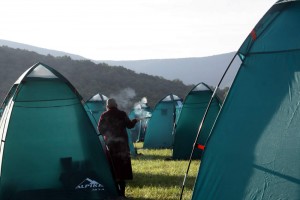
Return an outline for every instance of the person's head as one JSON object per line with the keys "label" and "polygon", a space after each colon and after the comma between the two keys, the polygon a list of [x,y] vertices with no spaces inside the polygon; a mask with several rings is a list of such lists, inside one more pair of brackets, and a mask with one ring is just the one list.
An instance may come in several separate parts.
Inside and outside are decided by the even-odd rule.
{"label": "person's head", "polygon": [[117,104],[115,100],[116,99],[110,98],[106,101],[106,107],[107,109],[114,108],[114,107],[117,108]]}

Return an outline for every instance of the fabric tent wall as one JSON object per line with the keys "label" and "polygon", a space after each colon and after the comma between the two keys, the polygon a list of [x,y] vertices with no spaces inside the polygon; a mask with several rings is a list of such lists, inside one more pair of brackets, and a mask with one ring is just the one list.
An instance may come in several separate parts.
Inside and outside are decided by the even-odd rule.
{"label": "fabric tent wall", "polygon": [[173,94],[170,94],[158,102],[155,107],[152,113],[152,116],[149,121],[147,126],[143,148],[153,149],[158,148],[171,148],[173,144],[173,132],[174,124],[176,120],[176,108],[181,107],[182,105],[182,99],[177,96]]}
{"label": "fabric tent wall", "polygon": [[[193,146],[196,136],[198,132],[199,126],[202,119],[206,110],[208,103],[213,93],[213,92],[205,83],[200,83],[192,89],[186,97],[176,126],[175,132],[173,152],[173,159],[189,159],[190,157]],[[200,136],[198,140],[198,144],[204,144],[207,139],[212,126],[218,113],[220,108],[219,101],[216,97],[212,102],[212,106],[208,113],[206,122],[203,124],[203,128],[201,132]],[[201,156],[201,150],[197,149],[193,155],[193,159],[199,159]]]}
{"label": "fabric tent wall", "polygon": [[141,119],[135,126],[134,128],[130,129],[130,133],[133,141],[135,142],[139,142],[144,141],[145,134],[149,119],[151,118],[152,114],[152,110],[148,105],[144,104],[138,104],[138,105],[134,107],[134,109],[130,112],[129,117],[130,119],[139,118]]}
{"label": "fabric tent wall", "polygon": [[[131,136],[133,142],[137,142],[139,137],[141,127],[141,123],[140,121],[138,122],[137,123],[134,128],[130,129],[129,132]],[[136,116],[134,112],[134,110],[132,110],[129,114],[129,118],[132,119],[136,118]]]}
{"label": "fabric tent wall", "polygon": [[127,131],[128,139],[128,143],[130,151],[130,155],[133,157],[137,156],[137,151],[135,147],[134,148],[134,144],[131,136],[130,129],[125,130]]}
{"label": "fabric tent wall", "polygon": [[300,1],[280,1],[271,8],[255,27],[242,45],[238,53],[243,62],[223,106],[206,147],[195,186],[192,199],[300,199],[300,134],[300,112],[299,108],[300,100],[300,19]]}
{"label": "fabric tent wall", "polygon": [[98,93],[92,97],[87,101],[85,103],[85,107],[87,111],[91,113],[96,121],[97,123],[101,115],[105,110],[106,112],[106,101],[108,98],[107,96]]}
{"label": "fabric tent wall", "polygon": [[0,120],[1,118],[1,117],[5,108],[8,104],[10,100],[14,94],[17,87],[17,85],[13,85],[8,93],[5,98],[1,105],[0,110]]}
{"label": "fabric tent wall", "polygon": [[106,101],[108,98],[107,96],[98,93],[92,97],[87,101],[84,103],[84,107],[93,125],[96,132],[97,132],[104,151],[106,151],[106,145],[103,136],[98,133],[98,130],[97,126],[99,119],[101,115],[105,110]]}
{"label": "fabric tent wall", "polygon": [[[176,105],[175,110],[175,117],[176,115],[175,120],[175,124],[177,124],[179,117],[182,109],[182,105],[183,106],[182,101],[180,105]],[[173,131],[175,131],[174,129]]]}
{"label": "fabric tent wall", "polygon": [[5,99],[7,103],[4,107],[4,111],[0,123],[1,142],[0,155],[0,167],[1,171],[0,188],[0,199],[101,199],[108,196],[117,197],[117,189],[105,154],[102,149],[101,143],[97,138],[97,134],[83,107],[81,98],[72,85],[57,72],[42,63],[38,63],[25,72],[14,85],[15,90],[14,94]]}

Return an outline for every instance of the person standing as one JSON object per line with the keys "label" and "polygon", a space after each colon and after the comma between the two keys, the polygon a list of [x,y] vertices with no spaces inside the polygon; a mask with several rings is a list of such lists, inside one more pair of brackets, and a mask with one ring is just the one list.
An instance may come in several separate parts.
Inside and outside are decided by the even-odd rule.
{"label": "person standing", "polygon": [[133,178],[131,163],[130,152],[128,141],[128,137],[127,133],[126,128],[133,128],[138,121],[137,119],[130,120],[125,112],[118,109],[118,106],[115,99],[111,98],[106,101],[106,107],[107,111],[103,113],[100,117],[98,124],[98,129],[101,135],[102,134],[108,148],[109,153],[111,158],[113,171],[114,171],[114,175],[119,188],[120,196],[125,196],[125,187],[126,185],[125,180],[132,180]]}

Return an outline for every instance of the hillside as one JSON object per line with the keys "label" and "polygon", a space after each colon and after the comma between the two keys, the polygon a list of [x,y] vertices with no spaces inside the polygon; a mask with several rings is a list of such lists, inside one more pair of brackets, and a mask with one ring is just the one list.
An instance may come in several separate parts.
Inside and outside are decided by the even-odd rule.
{"label": "hillside", "polygon": [[[109,61],[111,60],[100,61],[116,66],[123,66],[134,71],[138,73],[144,73],[152,75],[161,76],[169,80],[174,80],[178,79],[183,81],[186,84],[197,84],[201,82],[214,86],[217,85],[223,74],[226,68],[235,54],[235,52],[211,56],[205,57],[188,58],[168,59],[153,59],[149,60],[117,61]],[[227,78],[223,86],[230,86],[239,65],[239,63],[235,63]]]}
{"label": "hillside", "polygon": [[52,67],[58,71],[63,75],[74,85],[85,100],[97,93],[102,93],[108,96],[113,96],[119,99],[120,104],[122,104],[127,111],[132,107],[133,103],[137,102],[143,97],[147,97],[150,106],[154,106],[156,102],[168,94],[173,93],[183,98],[189,91],[192,87],[192,85],[184,85],[180,80],[173,81],[167,80],[161,77],[144,74],[138,74],[131,70],[121,67],[113,67],[103,63],[96,64],[88,60],[73,60],[69,57],[65,56],[61,57],[56,57],[49,55],[41,55],[27,50],[15,49],[3,46],[4,47],[0,47],[0,67],[1,71],[0,78],[0,99],[2,101],[12,85],[23,72],[37,62],[42,62]]}
{"label": "hillside", "polygon": [[[169,80],[181,80],[185,85],[193,84],[197,84],[203,82],[209,85],[215,86],[219,81],[235,53],[235,52],[221,54],[205,57],[186,58],[166,59],[135,60],[130,61],[126,60],[121,61],[105,60],[91,61],[97,63],[106,63],[112,66],[122,66],[128,69],[132,70],[137,73],[142,73],[162,77]],[[60,56],[67,56],[74,60],[87,60],[81,56],[59,51],[37,47],[25,44],[0,39],[0,46],[7,46],[16,49],[22,49],[35,52],[42,55],[51,55],[55,57]],[[235,63],[231,69],[226,77],[223,84],[222,83],[223,88],[230,86],[233,79],[240,63]]]}

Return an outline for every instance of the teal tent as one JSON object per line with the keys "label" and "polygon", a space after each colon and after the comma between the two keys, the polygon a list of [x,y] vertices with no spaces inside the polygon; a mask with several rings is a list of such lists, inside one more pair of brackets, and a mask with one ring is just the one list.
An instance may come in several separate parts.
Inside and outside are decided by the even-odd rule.
{"label": "teal tent", "polygon": [[106,101],[108,98],[107,96],[98,93],[90,98],[90,99],[85,102],[85,107],[87,111],[91,113],[94,119],[94,121],[95,119],[97,124],[101,115],[105,110],[106,112]]}
{"label": "teal tent", "polygon": [[[90,98],[89,99],[89,100],[84,103],[84,107],[94,127],[96,131],[97,133],[98,131],[97,125],[101,115],[105,110],[106,101],[108,98],[107,96],[98,93]],[[103,147],[105,152],[106,145],[104,140],[102,136],[101,137],[99,132],[99,138]]]}
{"label": "teal tent", "polygon": [[208,142],[206,146],[194,190],[192,199],[229,199],[233,200],[250,199],[270,200],[275,199],[300,199],[300,108],[300,22],[300,1],[283,0],[275,3],[254,28],[241,46],[237,53],[236,59],[240,58],[242,63],[213,128]]}
{"label": "teal tent", "polygon": [[133,157],[137,156],[137,151],[135,147],[134,148],[134,143],[131,136],[130,131],[130,129],[125,130],[127,131],[128,139],[128,143],[130,151],[130,155]]}
{"label": "teal tent", "polygon": [[117,196],[117,189],[107,157],[103,150],[101,143],[93,126],[87,115],[82,103],[82,99],[76,90],[61,74],[44,64],[38,62],[21,75],[2,104],[3,114],[0,121],[1,144],[0,149],[0,199],[7,200],[14,199],[30,200],[77,199],[94,200]]}
{"label": "teal tent", "polygon": [[156,104],[152,112],[152,115],[148,123],[145,136],[143,148],[153,149],[160,148],[171,148],[173,143],[173,131],[174,125],[176,121],[176,114],[179,113],[175,111],[178,110],[182,107],[182,99],[176,95],[170,94],[165,97]]}
{"label": "teal tent", "polygon": [[[191,154],[194,142],[199,129],[200,123],[203,117],[213,92],[205,83],[199,83],[189,92],[184,101],[182,109],[177,123],[176,124],[173,151],[173,159],[189,159]],[[218,98],[216,96],[212,104],[212,108],[208,114],[207,120],[203,126],[203,131],[198,139],[197,144],[203,145],[206,141],[208,137],[211,128],[215,120],[220,108],[220,103]],[[199,159],[201,156],[201,150],[198,148],[193,156],[194,159]]]}
{"label": "teal tent", "polygon": [[143,98],[142,101],[136,104],[129,114],[129,117],[130,119],[139,118],[140,120],[135,126],[134,128],[130,129],[130,132],[133,142],[139,142],[144,141],[145,133],[147,128],[148,122],[152,115],[152,109],[146,104],[148,103],[143,102]]}

